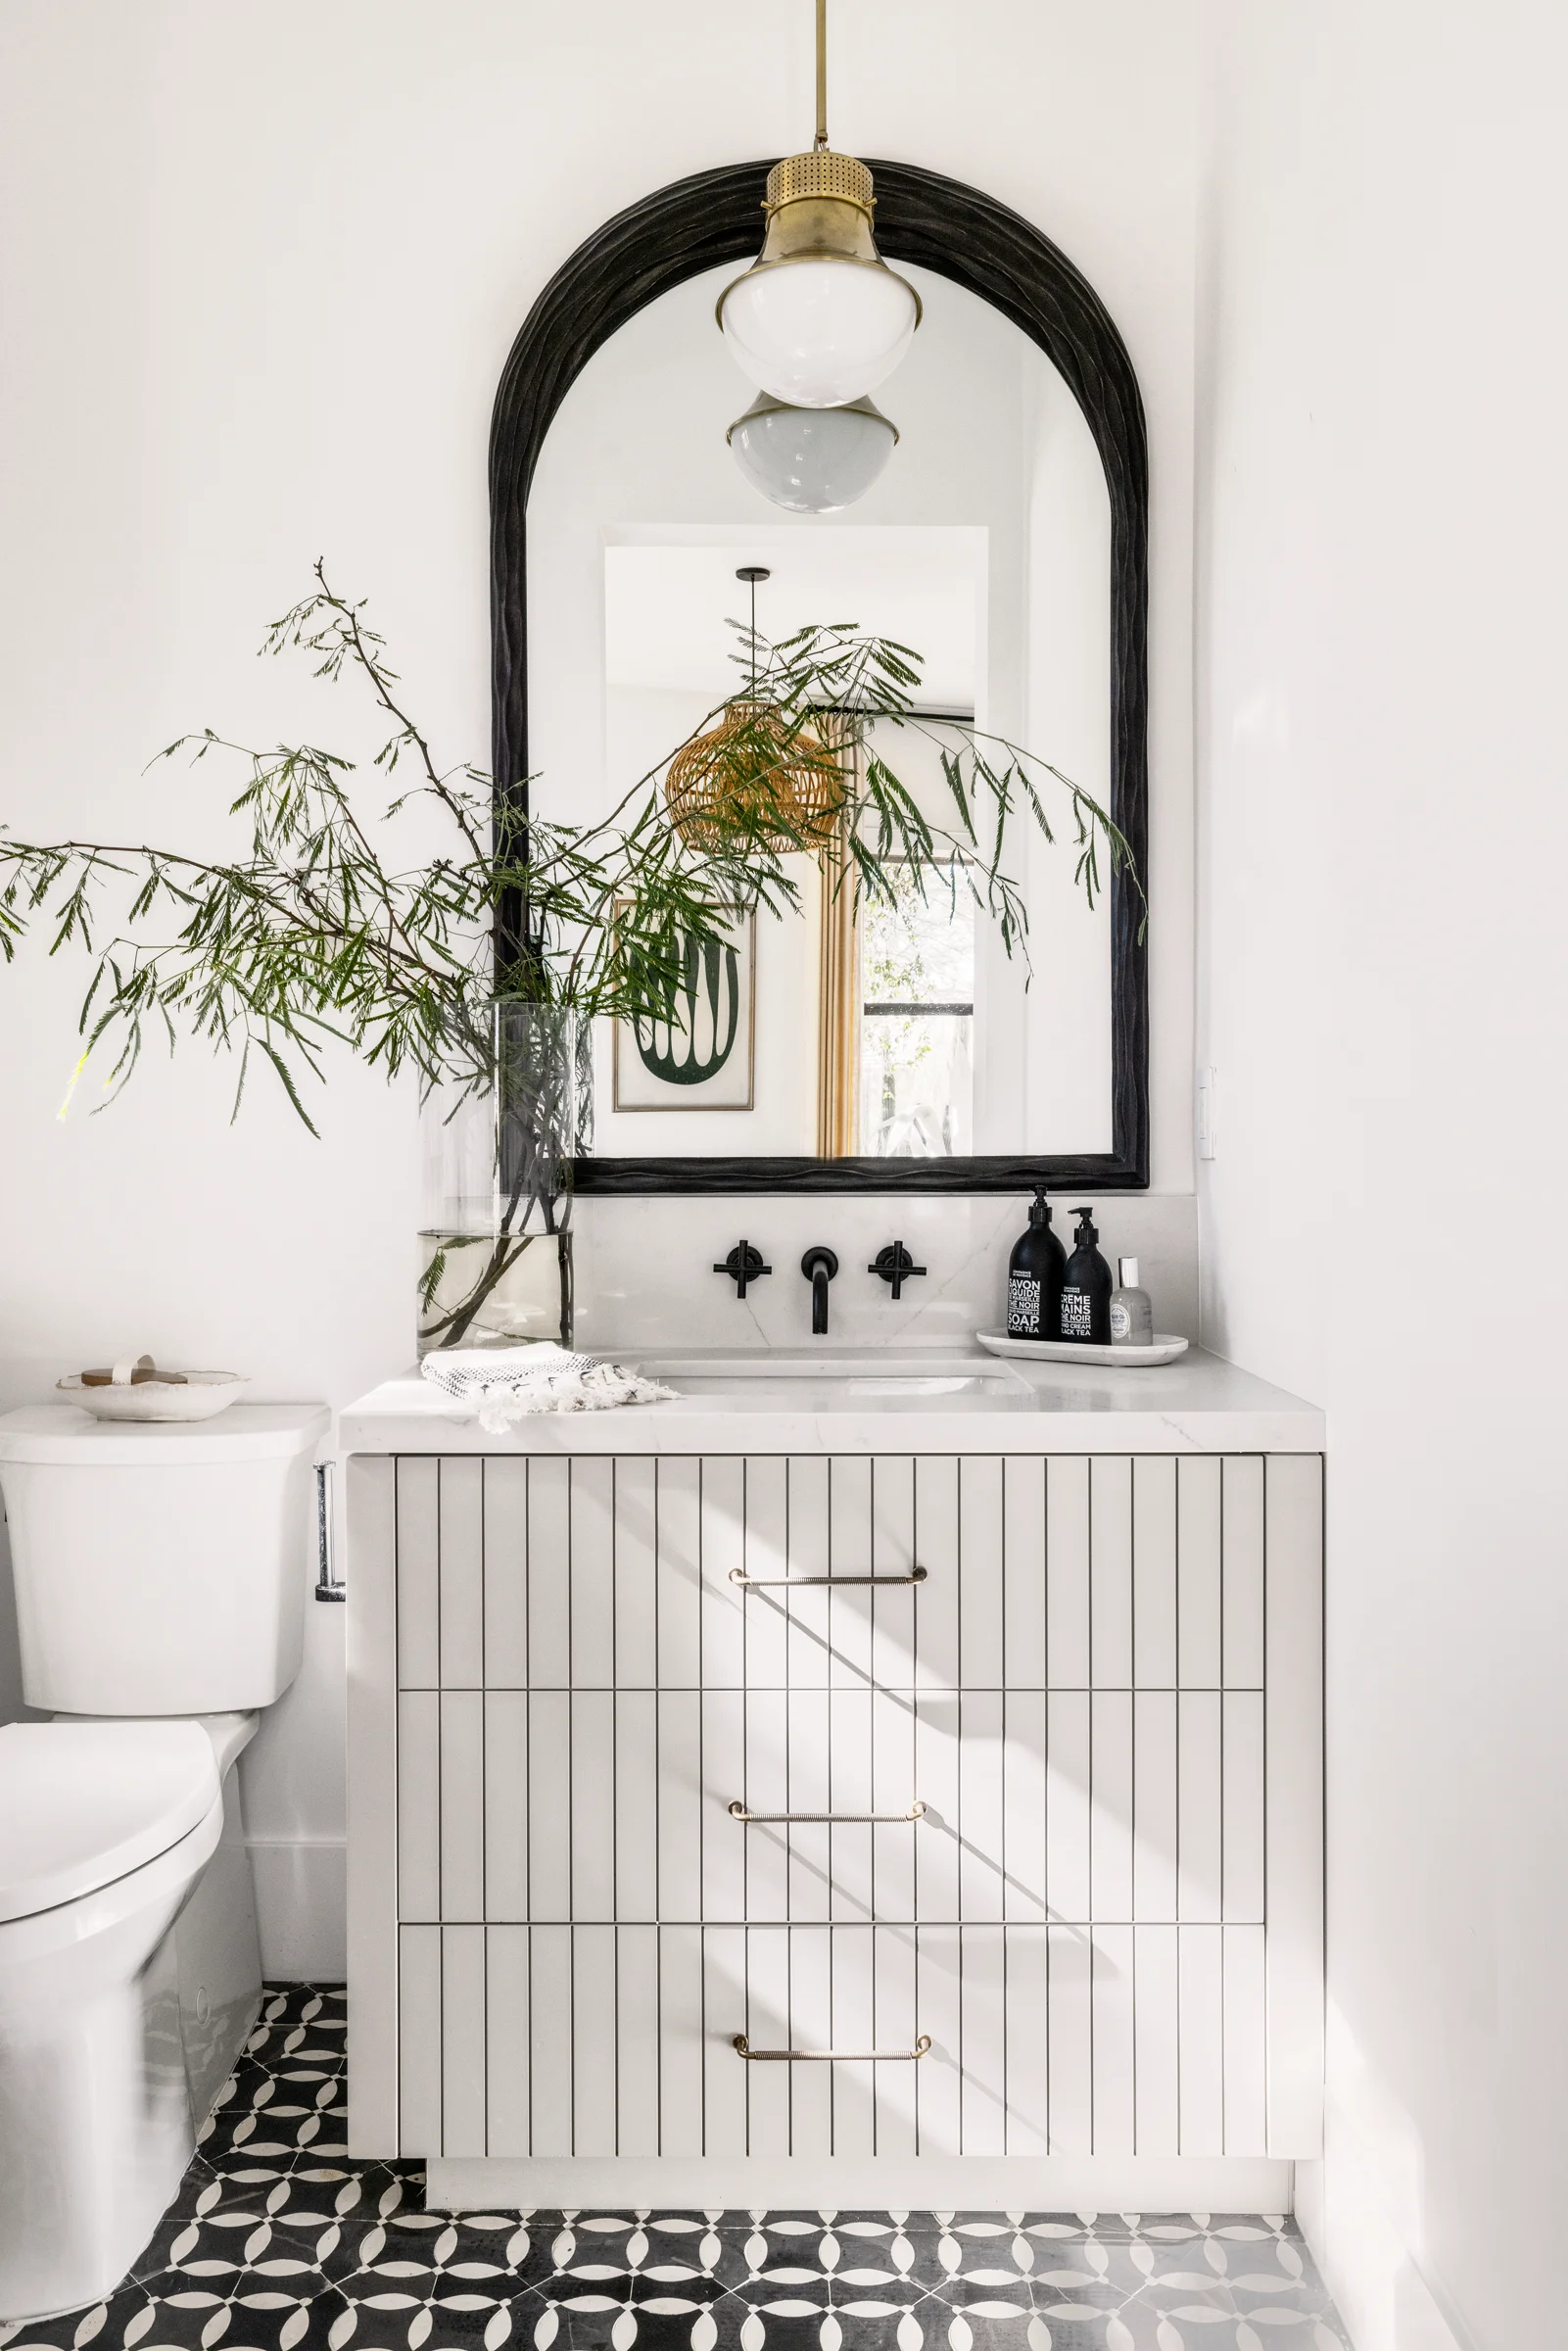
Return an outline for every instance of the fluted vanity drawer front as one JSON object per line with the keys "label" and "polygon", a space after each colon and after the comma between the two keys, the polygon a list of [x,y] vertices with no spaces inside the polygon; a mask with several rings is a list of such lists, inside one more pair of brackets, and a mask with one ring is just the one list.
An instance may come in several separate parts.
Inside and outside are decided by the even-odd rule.
{"label": "fluted vanity drawer front", "polygon": [[399,1915],[406,1921],[956,1921],[1249,1920],[1262,1917],[1262,1721],[1260,1693],[438,1691],[417,1690],[399,1697]]}
{"label": "fluted vanity drawer front", "polygon": [[399,1916],[409,1922],[832,1922],[931,1920],[981,1923],[1261,1920],[1263,1893],[1263,1717],[1260,1692],[495,1691],[413,1691],[399,1696]]}
{"label": "fluted vanity drawer front", "polygon": [[406,1926],[401,1931],[400,2154],[421,2156],[1252,2154],[1265,2153],[1263,1936],[1259,1926]]}
{"label": "fluted vanity drawer front", "polygon": [[401,1688],[1260,1688],[1263,1662],[1263,1465],[1260,1458],[401,1458],[396,1472],[398,1678]]}

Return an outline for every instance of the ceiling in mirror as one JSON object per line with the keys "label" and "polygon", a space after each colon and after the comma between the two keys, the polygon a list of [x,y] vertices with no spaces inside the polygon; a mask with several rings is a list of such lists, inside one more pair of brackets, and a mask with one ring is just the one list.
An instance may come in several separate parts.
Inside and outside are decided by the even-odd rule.
{"label": "ceiling in mirror", "polygon": [[749,614],[749,588],[736,578],[743,564],[767,568],[769,577],[756,585],[758,631],[777,641],[826,616],[853,618],[867,630],[927,652],[919,706],[973,715],[983,662],[988,552],[985,529],[949,525],[886,527],[834,524],[804,531],[773,525],[759,528],[688,526],[608,538],[604,557],[604,647],[606,691],[674,691],[701,696],[704,712],[736,688],[746,674],[742,647],[730,624]]}

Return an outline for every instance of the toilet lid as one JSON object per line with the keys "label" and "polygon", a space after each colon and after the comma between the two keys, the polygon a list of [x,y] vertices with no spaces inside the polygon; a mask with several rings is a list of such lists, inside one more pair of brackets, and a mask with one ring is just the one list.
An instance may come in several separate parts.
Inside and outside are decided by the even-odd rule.
{"label": "toilet lid", "polygon": [[25,1917],[93,1892],[159,1856],[204,1819],[220,1795],[213,1748],[201,1724],[188,1720],[63,1723],[58,1721],[0,1727],[0,1922]]}

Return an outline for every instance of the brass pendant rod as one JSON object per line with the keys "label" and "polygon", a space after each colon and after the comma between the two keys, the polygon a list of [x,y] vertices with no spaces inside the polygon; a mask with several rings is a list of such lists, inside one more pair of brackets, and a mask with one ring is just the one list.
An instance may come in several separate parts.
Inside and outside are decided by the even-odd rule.
{"label": "brass pendant rod", "polygon": [[816,0],[816,110],[817,114],[815,147],[819,151],[828,149],[830,144],[827,120],[827,0]]}
{"label": "brass pendant rod", "polygon": [[750,596],[749,650],[750,675],[749,680],[749,698],[754,703],[757,697],[757,661],[756,592],[758,582],[772,576],[766,566],[746,565],[736,569],[736,577],[748,585]]}

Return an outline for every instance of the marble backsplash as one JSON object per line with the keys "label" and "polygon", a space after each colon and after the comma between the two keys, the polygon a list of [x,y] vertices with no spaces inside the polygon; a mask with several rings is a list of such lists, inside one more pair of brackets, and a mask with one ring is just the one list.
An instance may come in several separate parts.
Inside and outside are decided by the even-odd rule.
{"label": "marble backsplash", "polygon": [[[657,1346],[887,1348],[972,1345],[975,1329],[1002,1327],[1008,1255],[1027,1220],[1027,1195],[881,1195],[588,1197],[578,1201],[574,1215],[579,1344],[596,1349]],[[1191,1194],[1107,1194],[1094,1202],[1102,1251],[1115,1270],[1118,1255],[1137,1255],[1159,1330],[1198,1338],[1198,1250],[1196,1201]],[[804,1249],[820,1242],[835,1250],[841,1268],[831,1287],[830,1337],[812,1342],[809,1288],[799,1267]],[[711,1271],[743,1236],[774,1270],[739,1302],[730,1276]],[[879,1249],[900,1240],[927,1273],[906,1283],[900,1302],[868,1268]],[[1075,1194],[1053,1200],[1054,1227],[1070,1249]]]}

